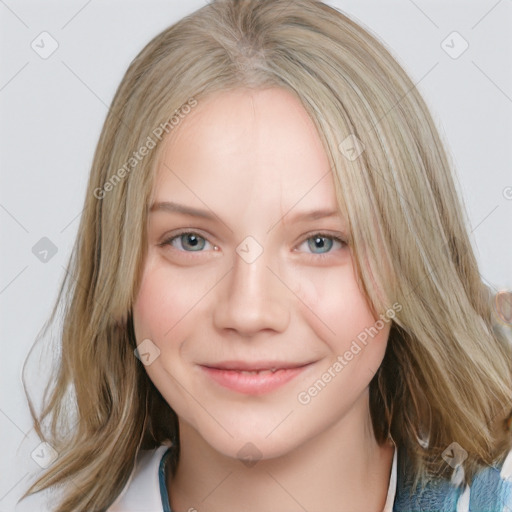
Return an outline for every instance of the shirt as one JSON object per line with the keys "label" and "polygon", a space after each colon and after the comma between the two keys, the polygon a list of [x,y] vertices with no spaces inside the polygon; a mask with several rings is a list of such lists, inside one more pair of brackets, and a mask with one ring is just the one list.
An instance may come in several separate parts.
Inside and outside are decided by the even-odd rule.
{"label": "shirt", "polygon": [[[165,461],[171,450],[165,445],[153,450],[144,450],[140,452],[134,469],[125,487],[114,503],[108,508],[106,512],[171,512],[166,484]],[[512,512],[512,450],[506,458],[501,468],[499,475],[504,491],[498,491],[507,505],[493,508],[493,512]],[[395,445],[392,466],[385,505],[382,512],[393,512],[397,493],[397,449]],[[472,496],[470,487],[466,486],[457,498],[453,510],[457,512],[470,512],[470,497],[475,499],[471,503],[477,502],[481,496]],[[496,494],[496,488],[489,487],[489,494]],[[478,510],[473,506],[471,510]]]}

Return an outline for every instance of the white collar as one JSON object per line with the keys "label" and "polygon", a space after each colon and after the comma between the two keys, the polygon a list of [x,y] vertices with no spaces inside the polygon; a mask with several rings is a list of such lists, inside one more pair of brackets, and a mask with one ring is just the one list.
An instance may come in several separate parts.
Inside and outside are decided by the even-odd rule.
{"label": "white collar", "polygon": [[144,450],[140,451],[133,471],[126,485],[116,500],[107,510],[107,512],[138,512],[142,511],[149,512],[163,512],[163,507],[161,498],[158,472],[161,459],[169,447],[163,445],[153,450]]}
{"label": "white collar", "polygon": [[396,493],[397,481],[397,449],[395,444],[393,442],[393,447],[394,451],[391,472],[386,500],[385,505],[382,512],[392,512]]}

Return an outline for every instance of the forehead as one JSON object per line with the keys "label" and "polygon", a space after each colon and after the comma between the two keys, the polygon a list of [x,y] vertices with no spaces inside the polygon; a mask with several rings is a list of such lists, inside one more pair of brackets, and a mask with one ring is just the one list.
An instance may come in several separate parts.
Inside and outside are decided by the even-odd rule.
{"label": "forehead", "polygon": [[199,206],[198,199],[216,206],[229,204],[234,208],[246,208],[254,202],[261,209],[278,207],[285,211],[291,208],[337,208],[332,172],[323,145],[313,122],[299,100],[291,92],[277,88],[252,90],[244,89],[218,92],[198,101],[197,106],[181,120],[163,141],[162,155],[156,176],[155,201],[186,199]]}

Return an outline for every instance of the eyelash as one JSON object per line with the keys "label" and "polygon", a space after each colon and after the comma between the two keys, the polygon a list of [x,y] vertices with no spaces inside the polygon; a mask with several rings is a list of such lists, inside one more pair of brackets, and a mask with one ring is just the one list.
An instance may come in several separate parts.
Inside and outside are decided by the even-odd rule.
{"label": "eyelash", "polygon": [[[310,234],[301,241],[298,245],[299,246],[311,238],[325,238],[330,239],[341,244],[341,248],[347,247],[347,242],[343,238],[337,237],[328,233],[320,232],[317,232]],[[164,247],[168,245],[172,247],[172,242],[183,234],[191,234],[196,235],[210,243],[207,238],[203,236],[198,232],[185,229],[173,234],[157,245],[160,247]],[[305,253],[315,259],[323,259],[329,257],[333,251],[328,251],[330,252],[317,254],[315,253]],[[185,251],[177,249],[180,253],[185,253],[191,257],[195,257],[192,253],[197,252],[201,253],[205,251]]]}

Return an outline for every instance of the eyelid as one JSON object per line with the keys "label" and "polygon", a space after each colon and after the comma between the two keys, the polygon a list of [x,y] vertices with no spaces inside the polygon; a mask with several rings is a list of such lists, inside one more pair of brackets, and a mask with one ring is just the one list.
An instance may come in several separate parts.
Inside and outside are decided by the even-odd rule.
{"label": "eyelid", "polygon": [[[170,242],[175,239],[184,234],[193,234],[198,235],[216,248],[217,245],[209,240],[209,235],[205,235],[205,234],[202,230],[193,228],[182,228],[167,234],[162,237],[161,241],[157,243],[158,246],[163,247],[167,245],[171,246]],[[181,252],[187,252],[192,253],[195,251],[178,251]],[[205,252],[203,251],[197,251],[200,252]]]}
{"label": "eyelid", "polygon": [[[346,236],[340,233],[331,233],[323,231],[314,231],[302,237],[302,241],[297,244],[293,252],[298,252],[297,249],[299,247],[308,240],[313,237],[326,238],[332,239],[334,242],[338,241],[341,245],[340,250],[346,249],[349,245]],[[333,257],[336,251],[332,250],[325,253],[321,253],[305,252],[305,256],[316,261],[327,258]]]}
{"label": "eyelid", "polygon": [[348,237],[344,234],[340,232],[333,232],[318,230],[306,234],[301,238],[301,242],[299,242],[299,245],[305,241],[315,236],[328,238],[340,241],[348,245]]}

